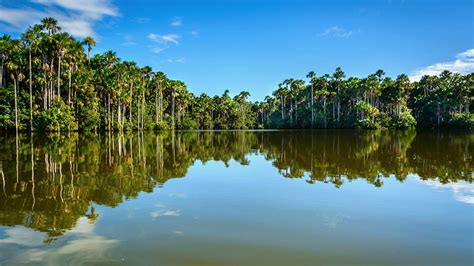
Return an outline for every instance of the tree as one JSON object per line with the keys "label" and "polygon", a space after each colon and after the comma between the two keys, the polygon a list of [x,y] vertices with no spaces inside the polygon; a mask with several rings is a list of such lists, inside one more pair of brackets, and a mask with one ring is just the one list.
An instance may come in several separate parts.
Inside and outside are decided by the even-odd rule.
{"label": "tree", "polygon": [[33,73],[32,64],[32,53],[37,51],[42,37],[42,30],[40,25],[36,24],[37,25],[31,26],[27,29],[25,33],[23,33],[21,38],[24,46],[28,49],[28,67],[29,75],[28,79],[29,85],[29,92],[30,114],[30,130],[33,126],[33,78],[32,71]]}
{"label": "tree", "polygon": [[96,44],[95,40],[90,36],[89,36],[85,37],[85,38],[83,42],[83,44],[87,46],[87,56],[89,62],[90,60],[90,53],[92,49]]}
{"label": "tree", "polygon": [[317,82],[317,77],[315,72],[314,71],[310,71],[307,75],[306,77],[310,79],[311,97],[311,127],[314,127],[314,89],[315,85]]}
{"label": "tree", "polygon": [[23,56],[24,48],[20,41],[14,41],[10,47],[12,52],[12,56],[6,64],[7,68],[11,73],[11,77],[13,81],[14,89],[14,99],[15,121],[15,129],[18,135],[19,126],[18,119],[18,92],[20,87],[19,84],[25,77],[22,71],[22,65],[24,65],[24,60]]}
{"label": "tree", "polygon": [[[333,81],[335,89],[336,95],[336,100],[337,118],[337,122],[341,121],[340,120],[341,102],[341,91],[343,84],[342,85],[344,77],[345,79],[345,74],[340,67],[337,67],[335,71],[332,76]],[[334,120],[334,116],[333,114],[333,118]]]}

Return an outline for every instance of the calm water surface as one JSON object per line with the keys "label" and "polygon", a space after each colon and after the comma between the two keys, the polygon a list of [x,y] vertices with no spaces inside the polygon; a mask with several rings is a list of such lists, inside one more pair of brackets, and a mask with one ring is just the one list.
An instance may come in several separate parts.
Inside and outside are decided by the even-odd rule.
{"label": "calm water surface", "polygon": [[22,135],[18,138],[4,134],[0,137],[0,264],[34,263],[41,264],[234,265],[473,265],[474,235],[473,132],[309,131],[234,131],[230,132],[182,132],[163,134],[149,133],[102,134]]}

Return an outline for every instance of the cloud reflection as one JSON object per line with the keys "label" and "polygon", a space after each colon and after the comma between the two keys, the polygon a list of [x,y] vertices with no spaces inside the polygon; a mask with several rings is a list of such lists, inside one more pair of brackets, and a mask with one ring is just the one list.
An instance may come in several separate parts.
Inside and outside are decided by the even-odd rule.
{"label": "cloud reflection", "polygon": [[95,224],[89,222],[85,216],[78,219],[75,227],[64,235],[60,242],[55,243],[48,246],[44,245],[44,241],[48,238],[47,233],[39,232],[23,227],[16,227],[5,230],[7,237],[0,241],[0,245],[5,244],[14,244],[18,246],[18,251],[11,257],[7,257],[6,263],[10,264],[36,263],[59,264],[60,261],[67,261],[73,264],[80,261],[83,262],[104,261],[107,257],[107,251],[117,245],[119,241],[114,239],[108,239],[103,236],[97,235],[95,231]]}

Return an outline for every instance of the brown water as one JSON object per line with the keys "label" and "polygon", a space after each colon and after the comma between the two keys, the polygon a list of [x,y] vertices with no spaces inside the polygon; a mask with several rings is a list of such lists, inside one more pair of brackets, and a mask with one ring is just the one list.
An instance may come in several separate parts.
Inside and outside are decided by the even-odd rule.
{"label": "brown water", "polygon": [[0,264],[32,263],[45,264],[84,264],[208,265],[473,265],[474,233],[473,134],[468,132],[359,131],[251,131],[151,133],[99,134],[21,135],[17,140],[14,135],[0,134]]}

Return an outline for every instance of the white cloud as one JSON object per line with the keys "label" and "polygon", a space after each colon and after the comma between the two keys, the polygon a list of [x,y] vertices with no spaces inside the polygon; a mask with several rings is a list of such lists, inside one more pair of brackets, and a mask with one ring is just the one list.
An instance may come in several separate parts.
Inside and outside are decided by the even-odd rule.
{"label": "white cloud", "polygon": [[0,21],[8,25],[8,29],[12,31],[20,31],[25,28],[30,24],[32,20],[39,20],[46,13],[27,8],[29,9],[20,9],[6,8],[0,7]]}
{"label": "white cloud", "polygon": [[169,48],[167,47],[163,47],[165,48],[159,47],[153,47],[151,48],[151,52],[152,52],[156,54],[158,54],[162,52],[167,49]]}
{"label": "white cloud", "polygon": [[44,241],[47,237],[45,233],[34,231],[30,229],[24,227],[18,226],[19,227],[8,228],[5,232],[5,237],[2,239],[0,239],[0,244],[12,244],[33,247],[42,245]]}
{"label": "white cloud", "polygon": [[351,30],[348,30],[340,27],[338,26],[333,26],[324,30],[320,35],[321,36],[325,36],[342,38],[346,38],[351,36],[355,33]]}
{"label": "white cloud", "polygon": [[33,6],[25,8],[14,8],[0,7],[0,20],[3,24],[2,28],[17,32],[23,31],[27,26],[38,22],[45,17],[52,17],[58,20],[58,24],[66,31],[77,37],[84,37],[89,35],[94,36],[95,34],[93,28],[96,22],[107,16],[119,16],[118,9],[107,0],[89,0],[85,3],[80,1],[70,0],[32,0]]}
{"label": "white cloud", "polygon": [[75,264],[87,262],[92,262],[100,260],[109,259],[107,256],[107,251],[119,244],[119,241],[114,239],[108,239],[103,236],[98,235],[95,231],[95,224],[92,224],[86,217],[80,217],[76,223],[76,226],[61,238],[65,239],[56,245],[45,246],[43,240],[47,239],[46,233],[34,231],[30,228],[18,227],[14,227],[6,230],[6,237],[0,241],[0,244],[13,244],[22,246],[19,252],[12,255],[6,258],[10,264],[31,264],[36,263],[47,264],[51,264],[55,265],[67,258],[71,264]]}
{"label": "white cloud", "polygon": [[470,49],[466,51],[456,55],[456,59],[454,61],[438,63],[417,69],[410,74],[409,78],[413,81],[419,81],[423,75],[438,75],[445,70],[448,70],[452,72],[464,74],[474,72],[474,49]]}
{"label": "white cloud", "polygon": [[474,184],[464,181],[460,181],[444,184],[441,183],[437,180],[422,180],[419,176],[415,175],[410,175],[413,177],[418,179],[421,184],[427,185],[437,190],[450,190],[453,192],[453,196],[456,201],[462,202],[466,204],[474,204]]}
{"label": "white cloud", "polygon": [[122,46],[127,47],[134,46],[138,44],[133,40],[133,36],[128,34],[125,34],[124,36],[124,40],[121,44]]}
{"label": "white cloud", "polygon": [[152,218],[156,218],[166,216],[171,216],[175,217],[180,216],[180,211],[178,210],[157,210],[149,213]]}
{"label": "white cloud", "polygon": [[178,40],[180,37],[179,35],[173,34],[158,35],[158,34],[151,33],[146,37],[150,40],[156,42],[171,42],[177,44],[179,43]]}
{"label": "white cloud", "polygon": [[200,35],[199,34],[199,31],[195,30],[193,30],[192,32],[191,30],[191,35],[196,36]]}
{"label": "white cloud", "polygon": [[180,17],[175,17],[172,19],[171,26],[178,27],[182,25],[182,18]]}
{"label": "white cloud", "polygon": [[109,0],[89,0],[85,1],[69,0],[33,0],[32,2],[44,5],[48,5],[50,6],[55,5],[63,8],[68,10],[75,11],[82,13],[87,14],[92,17],[97,17],[98,20],[103,16],[117,16],[118,12],[117,8],[111,4]]}
{"label": "white cloud", "polygon": [[128,47],[137,45],[137,43],[132,41],[126,41],[120,44],[123,46]]}

